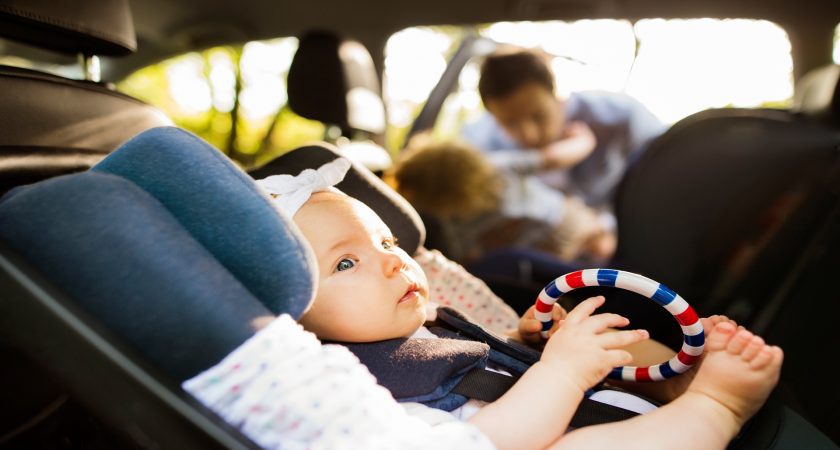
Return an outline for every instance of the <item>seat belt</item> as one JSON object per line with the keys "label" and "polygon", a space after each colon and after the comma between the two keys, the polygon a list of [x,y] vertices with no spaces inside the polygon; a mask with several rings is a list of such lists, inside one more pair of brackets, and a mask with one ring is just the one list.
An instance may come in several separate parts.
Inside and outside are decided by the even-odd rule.
{"label": "seat belt", "polygon": [[[452,392],[471,398],[488,402],[495,401],[511,388],[519,378],[487,370],[483,368],[477,368],[469,371],[459,383],[453,388]],[[569,425],[576,428],[592,425],[613,422],[628,419],[640,414],[608,404],[585,398],[580,404]]]}

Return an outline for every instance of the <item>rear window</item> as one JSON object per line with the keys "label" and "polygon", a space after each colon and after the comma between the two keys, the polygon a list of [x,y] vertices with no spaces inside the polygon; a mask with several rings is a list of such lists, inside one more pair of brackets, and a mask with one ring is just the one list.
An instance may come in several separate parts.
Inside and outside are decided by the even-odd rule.
{"label": "rear window", "polygon": [[[392,35],[387,44],[384,87],[392,129],[388,139],[392,146],[399,145],[453,52],[464,35],[474,33],[504,43],[542,49],[555,56],[553,63],[559,94],[582,90],[602,90],[624,92],[638,99],[663,121],[671,123],[702,109],[725,107],[785,107],[790,105],[793,93],[791,46],[785,31],[774,23],[762,20],[732,19],[702,19],[680,20],[648,19],[636,21],[598,20],[527,22],[504,22],[471,27],[423,27],[406,29]],[[445,138],[456,133],[462,123],[475,117],[483,111],[477,91],[479,60],[475,58],[462,71],[457,91],[448,98],[439,116],[435,134]]]}
{"label": "rear window", "polygon": [[290,110],[287,105],[286,77],[298,44],[297,38],[290,37],[263,41],[253,41],[241,46],[216,47],[200,52],[191,52],[141,69],[118,84],[119,90],[156,106],[164,111],[179,126],[197,133],[245,167],[260,165],[289,150],[311,141],[324,138],[325,127],[322,123],[302,118]]}

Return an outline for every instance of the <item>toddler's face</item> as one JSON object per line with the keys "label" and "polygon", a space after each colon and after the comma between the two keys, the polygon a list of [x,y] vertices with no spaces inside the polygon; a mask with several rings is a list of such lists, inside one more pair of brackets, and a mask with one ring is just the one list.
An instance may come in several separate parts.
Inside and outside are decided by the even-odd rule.
{"label": "toddler's face", "polygon": [[562,105],[550,90],[541,84],[535,83],[529,83],[520,87],[507,96],[487,100],[486,108],[496,119],[499,124],[518,142],[525,148],[539,149],[559,139],[562,133],[564,125],[564,113]]}
{"label": "toddler's face", "polygon": [[357,200],[332,192],[318,192],[295,215],[294,220],[313,248],[318,262],[319,278],[317,293],[313,305],[300,321],[303,326],[323,339],[350,342],[369,342],[409,336],[421,326],[426,318],[425,305],[428,300],[428,282],[421,268],[407,253],[398,247],[392,234],[376,213]]}

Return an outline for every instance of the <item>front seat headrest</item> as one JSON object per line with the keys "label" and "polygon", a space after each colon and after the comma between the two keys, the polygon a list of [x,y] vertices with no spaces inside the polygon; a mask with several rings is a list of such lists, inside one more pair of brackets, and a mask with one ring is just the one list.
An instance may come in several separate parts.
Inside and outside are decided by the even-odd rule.
{"label": "front seat headrest", "polygon": [[808,116],[818,118],[840,118],[840,65],[828,65],[816,69],[804,75],[796,84],[792,110]]}
{"label": "front seat headrest", "polygon": [[4,0],[0,5],[0,36],[18,41],[64,53],[112,56],[124,55],[135,51],[137,46],[132,17],[127,0],[80,0],[66,1],[44,0]]}
{"label": "front seat headrest", "polygon": [[340,127],[343,135],[350,136],[353,131],[361,131],[373,134],[383,134],[386,125],[384,105],[381,99],[377,72],[367,49],[359,42],[343,39],[333,33],[325,31],[312,31],[302,36],[288,73],[288,106],[300,116]]}

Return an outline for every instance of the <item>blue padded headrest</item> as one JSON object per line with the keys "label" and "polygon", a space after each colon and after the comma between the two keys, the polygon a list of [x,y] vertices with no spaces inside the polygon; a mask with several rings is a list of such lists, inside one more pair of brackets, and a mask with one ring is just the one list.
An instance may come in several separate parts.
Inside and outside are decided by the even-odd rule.
{"label": "blue padded headrest", "polygon": [[0,201],[0,238],[91,315],[100,320],[119,337],[175,379],[182,381],[215,364],[254,333],[252,320],[272,314],[178,222],[161,203],[129,181],[109,174],[87,172],[55,178],[14,190]]}
{"label": "blue padded headrest", "polygon": [[182,226],[255,296],[275,314],[287,313],[298,319],[313,300],[316,280],[314,257],[294,224],[279,214],[265,195],[260,192],[252,179],[238,168],[223,154],[199,138],[183,130],[170,127],[160,127],[143,132],[120,147],[91,170],[119,175],[145,190],[163,204]]}

